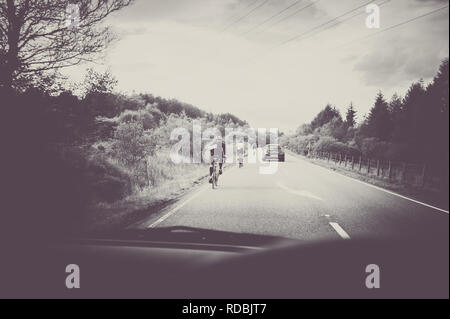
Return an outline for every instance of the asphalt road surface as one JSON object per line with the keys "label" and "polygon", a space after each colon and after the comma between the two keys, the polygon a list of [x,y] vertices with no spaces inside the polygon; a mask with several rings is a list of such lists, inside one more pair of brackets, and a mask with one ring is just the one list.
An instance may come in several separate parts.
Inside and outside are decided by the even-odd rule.
{"label": "asphalt road surface", "polygon": [[219,180],[219,188],[213,190],[210,184],[204,185],[185,196],[172,206],[144,221],[140,227],[186,226],[234,232],[273,235],[304,240],[333,238],[349,240],[360,237],[387,238],[391,236],[430,240],[449,240],[449,218],[448,211],[438,209],[427,205],[339,174],[308,162],[298,157],[286,154],[286,162],[279,163],[277,173],[265,175],[259,173],[259,166],[268,164],[245,164],[243,168],[234,166],[226,170]]}

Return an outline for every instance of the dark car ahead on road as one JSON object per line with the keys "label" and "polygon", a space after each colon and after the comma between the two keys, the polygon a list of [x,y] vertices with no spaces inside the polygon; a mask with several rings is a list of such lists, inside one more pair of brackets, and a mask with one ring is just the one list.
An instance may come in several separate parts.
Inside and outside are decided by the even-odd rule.
{"label": "dark car ahead on road", "polygon": [[285,160],[285,154],[284,152],[279,145],[280,144],[267,144],[264,149],[264,155],[263,160],[266,161],[279,161],[284,162]]}

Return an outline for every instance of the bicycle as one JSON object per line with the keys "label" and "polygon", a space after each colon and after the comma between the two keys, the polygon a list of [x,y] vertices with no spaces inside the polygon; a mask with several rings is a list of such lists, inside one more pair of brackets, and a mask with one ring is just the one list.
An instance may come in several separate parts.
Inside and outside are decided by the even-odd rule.
{"label": "bicycle", "polygon": [[211,175],[212,183],[211,181],[212,186],[212,190],[213,189],[218,187],[218,181],[219,175],[217,171],[217,162],[213,159],[212,163],[213,167],[212,176]]}
{"label": "bicycle", "polygon": [[244,150],[244,146],[241,142],[241,144],[238,144],[238,147],[236,153],[238,158],[239,168],[243,167],[244,155],[245,151]]}

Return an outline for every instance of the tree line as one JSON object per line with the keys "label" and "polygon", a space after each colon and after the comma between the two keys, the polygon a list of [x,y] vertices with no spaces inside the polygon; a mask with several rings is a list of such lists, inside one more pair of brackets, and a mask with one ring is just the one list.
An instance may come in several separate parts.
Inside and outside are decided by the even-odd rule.
{"label": "tree line", "polygon": [[63,68],[99,60],[116,37],[106,22],[108,17],[132,4],[134,0],[118,0],[98,1],[76,0],[63,1],[57,0],[0,0],[0,117],[4,140],[4,158],[7,171],[3,179],[9,190],[11,204],[5,225],[17,224],[22,233],[46,233],[43,229],[54,231],[64,231],[82,221],[85,209],[88,205],[116,201],[145,188],[155,187],[162,182],[189,172],[191,168],[181,165],[175,167],[168,157],[171,129],[181,126],[191,128],[193,119],[199,119],[204,127],[217,126],[223,132],[225,127],[240,127],[248,124],[230,113],[216,114],[206,112],[195,106],[172,99],[167,99],[147,93],[135,94],[123,94],[114,90],[118,82],[110,72],[99,73],[89,68],[84,81],[70,85],[59,71]]}
{"label": "tree line", "polygon": [[423,80],[412,83],[403,97],[395,93],[388,101],[381,91],[376,95],[373,105],[368,113],[357,123],[358,113],[352,103],[348,106],[344,117],[332,104],[326,105],[324,109],[320,111],[310,123],[300,125],[294,134],[290,136],[284,136],[281,140],[285,146],[299,153],[305,154],[309,151],[333,152],[356,156],[360,155],[374,158],[394,160],[428,164],[437,171],[448,172],[449,154],[449,94],[448,57],[442,61],[436,74],[431,82],[426,86]]}

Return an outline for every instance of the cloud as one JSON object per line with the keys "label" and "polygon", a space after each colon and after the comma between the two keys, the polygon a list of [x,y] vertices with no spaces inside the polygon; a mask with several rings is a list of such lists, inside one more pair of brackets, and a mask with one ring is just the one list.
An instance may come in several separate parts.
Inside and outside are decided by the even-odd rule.
{"label": "cloud", "polygon": [[410,50],[398,45],[395,45],[376,50],[360,58],[359,62],[355,65],[354,70],[362,73],[365,84],[382,88],[386,88],[394,85],[398,85],[407,81],[413,81],[421,78],[430,79],[435,75],[436,67],[448,54],[442,54],[441,51],[430,48],[425,48],[412,52]]}
{"label": "cloud", "polygon": [[[271,0],[231,28],[221,32],[228,23],[248,12],[247,6],[255,0],[137,0],[133,6],[116,13],[110,22],[122,38],[108,52],[107,64],[119,81],[119,90],[145,92],[187,102],[214,113],[231,112],[257,126],[289,129],[310,121],[329,101],[342,111],[352,101],[361,115],[368,111],[378,90],[387,94],[395,92],[403,93],[410,83],[422,77],[425,81],[434,75],[441,60],[448,55],[448,11],[393,29],[364,41],[358,40],[377,30],[365,28],[365,8],[360,8],[358,16],[325,29],[318,28],[313,36],[279,45],[288,39],[312,29],[362,4],[361,0],[345,0],[339,1],[323,0],[274,26],[268,23],[247,35],[243,34],[296,1],[294,0]],[[442,6],[438,0],[394,0],[382,7],[382,29]],[[275,19],[282,19],[313,0],[304,0]],[[335,48],[352,40],[357,41],[346,49]]]}
{"label": "cloud", "polygon": [[[418,20],[374,37],[372,44],[367,46],[368,50],[357,59],[354,70],[360,73],[366,85],[385,88],[409,81],[410,82],[423,78],[430,79],[435,75],[436,68],[444,58],[449,55],[448,26],[448,12],[444,11],[432,17],[428,17],[422,20]],[[387,27],[430,11],[429,9],[420,8],[413,11],[407,16],[402,15],[398,18],[393,17]],[[436,0],[416,0],[416,2],[430,3],[441,2]]]}

